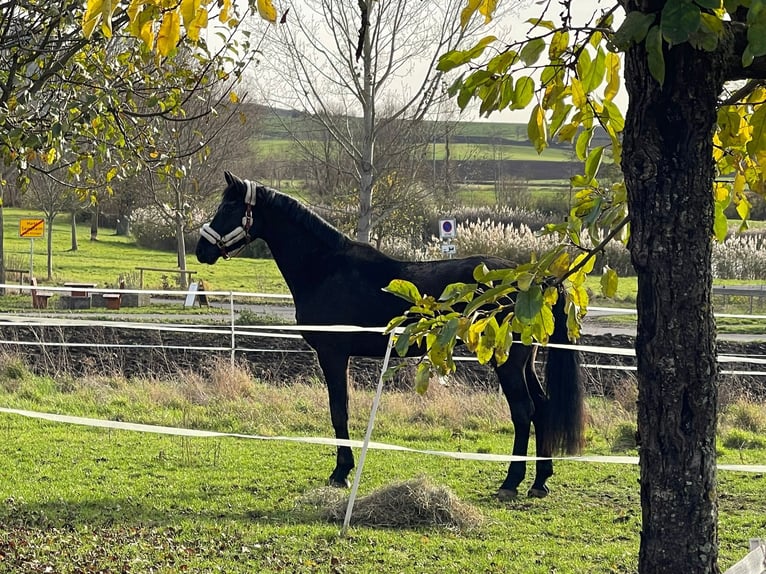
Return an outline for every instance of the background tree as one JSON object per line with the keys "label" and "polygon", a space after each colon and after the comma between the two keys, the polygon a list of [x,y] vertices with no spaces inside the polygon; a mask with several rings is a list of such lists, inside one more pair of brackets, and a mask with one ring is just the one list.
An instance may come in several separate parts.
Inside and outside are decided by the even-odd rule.
{"label": "background tree", "polygon": [[[573,337],[579,334],[578,322],[589,302],[583,283],[601,246],[590,249],[586,236],[598,237],[599,228],[607,227],[610,238],[627,234],[625,207],[629,207],[629,250],[638,276],[636,353],[638,366],[642,532],[639,559],[639,572],[718,572],[717,502],[715,432],[717,409],[715,325],[712,310],[711,238],[727,236],[726,207],[733,202],[744,220],[750,207],[743,190],[765,193],[760,162],[766,143],[766,33],[766,5],[761,1],[719,0],[621,0],[585,22],[576,19],[572,2],[565,2],[556,22],[548,17],[549,3],[529,23],[526,39],[500,44],[480,66],[473,66],[452,88],[462,106],[478,97],[484,110],[532,107],[527,134],[541,152],[552,137],[573,142],[578,156],[584,163],[583,173],[571,179],[577,195],[568,222],[548,229],[563,234],[557,249],[505,274],[476,274],[481,288],[475,302],[501,301],[515,292],[516,310],[503,326],[478,310],[456,332],[486,361],[507,351],[511,330],[520,333],[523,342],[546,341],[552,329],[549,306],[555,300],[545,282],[552,277],[567,288],[568,327]],[[611,154],[621,165],[625,181],[606,188],[597,178],[605,147],[590,145],[595,127],[601,126],[612,139]],[[455,339],[444,332],[444,317],[410,326],[404,334],[414,341],[426,330],[443,332],[428,354],[433,366],[446,369],[444,347],[450,349]],[[447,52],[439,62],[444,71],[465,65],[486,52],[481,42],[472,50]],[[630,101],[625,119],[613,100],[620,86],[620,60],[615,51],[624,53],[626,85]],[[463,15],[464,24],[477,9],[490,16],[494,3],[470,1]],[[462,289],[453,289],[454,297],[434,307],[450,313],[455,302],[474,296]],[[615,274],[607,270],[601,281],[607,294],[616,288]],[[729,92],[725,82],[749,80]],[[624,17],[616,31],[612,25],[619,10]],[[715,181],[716,175],[733,176],[733,182]],[[540,69],[539,76],[529,75],[532,67]]]}
{"label": "background tree", "polygon": [[[271,28],[266,47],[268,57],[262,62],[279,81],[279,89],[272,89],[263,97],[273,106],[308,111],[336,145],[331,157],[313,154],[314,149],[299,130],[292,130],[292,135],[304,151],[320,162],[337,159],[338,151],[348,159],[341,173],[348,173],[354,180],[356,199],[356,238],[369,243],[377,226],[391,211],[375,211],[376,181],[412,153],[413,148],[424,149],[433,139],[437,123],[424,123],[443,95],[441,73],[433,67],[439,54],[462,45],[475,31],[475,26],[461,27],[458,21],[460,0],[416,2],[394,1],[370,2],[335,2],[328,0],[312,0],[289,6],[288,25]],[[418,78],[405,93],[403,78]],[[390,134],[384,147],[381,134],[388,130]],[[361,24],[358,18],[360,7],[362,11]]]}
{"label": "background tree", "polygon": [[[219,84],[232,85],[252,58],[247,35],[232,37],[240,16],[230,1],[205,5],[182,2],[171,8],[150,1],[126,3],[92,0],[85,3],[62,0],[43,3],[20,0],[0,3],[0,137],[0,156],[5,164],[12,164],[22,189],[29,181],[27,170],[29,162],[37,161],[39,165],[52,165],[64,157],[70,158],[66,176],[84,195],[99,188],[109,195],[113,181],[131,171],[137,143],[152,141],[152,124],[135,121],[152,114],[179,120],[192,88],[200,84],[199,69]],[[199,30],[215,16],[232,28],[221,29],[219,50],[209,50]],[[191,70],[175,62],[173,56],[179,43],[195,47],[196,68]],[[110,39],[127,32],[125,41],[111,44]],[[0,280],[4,267],[0,242]],[[96,173],[92,170],[97,164],[105,168]],[[0,201],[0,228],[2,224],[2,205]]]}
{"label": "background tree", "polygon": [[[54,223],[57,216],[68,211],[73,212],[78,207],[82,207],[82,199],[72,188],[52,177],[45,175],[52,167],[47,165],[45,172],[36,169],[31,172],[31,180],[24,198],[24,202],[26,206],[42,211],[45,217],[47,257],[47,274],[46,278],[49,282],[53,277],[53,253],[52,246]],[[76,235],[74,227],[72,230],[74,247],[76,240]],[[58,171],[64,171],[60,167]]]}
{"label": "background tree", "polygon": [[[186,270],[186,234],[210,218],[212,206],[219,199],[209,191],[220,188],[223,169],[236,170],[254,154],[249,145],[249,138],[257,123],[255,108],[249,108],[250,113],[246,115],[237,97],[198,87],[193,99],[185,106],[186,119],[174,122],[153,116],[149,121],[158,122],[149,151],[141,159],[143,165],[129,181],[133,187],[143,190],[144,206],[151,205],[151,212],[174,231],[178,267]],[[208,109],[215,109],[215,114],[207,114]],[[185,289],[185,275],[180,286]]]}

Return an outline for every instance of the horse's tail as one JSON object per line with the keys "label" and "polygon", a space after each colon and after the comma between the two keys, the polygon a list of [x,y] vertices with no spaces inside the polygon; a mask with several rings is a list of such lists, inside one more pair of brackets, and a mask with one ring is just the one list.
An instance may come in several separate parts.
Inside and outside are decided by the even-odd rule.
{"label": "horse's tail", "polygon": [[[579,453],[584,445],[584,391],[578,351],[571,348],[558,348],[554,346],[547,349],[548,356],[546,364],[546,380],[548,400],[546,407],[546,421],[543,434],[543,444],[545,452],[575,454]],[[555,324],[554,331],[549,341],[551,344],[570,345],[568,334],[564,292],[560,291],[558,300],[553,309]]]}

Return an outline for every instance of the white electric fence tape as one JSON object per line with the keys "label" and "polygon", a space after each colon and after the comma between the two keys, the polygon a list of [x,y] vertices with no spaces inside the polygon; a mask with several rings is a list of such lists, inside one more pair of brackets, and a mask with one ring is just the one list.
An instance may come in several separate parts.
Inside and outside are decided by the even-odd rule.
{"label": "white electric fence tape", "polygon": [[[179,428],[70,416],[0,407],[0,413],[14,415],[60,423],[111,429],[199,438],[224,437],[362,448],[366,455],[366,448],[448,457],[454,459],[499,462],[542,460],[538,457],[429,450],[369,441],[382,383],[382,374],[364,441],[348,440],[320,437],[263,436]],[[384,328],[366,328],[350,325],[329,326],[325,325],[280,325],[251,327],[226,325],[217,328],[205,325],[112,321],[52,317],[47,315],[3,314],[0,318],[0,324],[19,326],[76,327],[103,327],[165,331],[281,338],[301,338],[300,331],[354,332],[359,331],[384,333]],[[61,346],[101,348],[156,348],[156,345],[144,345],[101,343],[82,343],[0,340],[0,344],[11,345]],[[593,455],[585,456],[551,457],[556,460],[617,464],[638,464],[638,457]],[[634,349],[580,345],[551,345],[547,347],[572,348],[587,353],[629,357],[635,357]],[[251,349],[236,347],[183,346],[161,345],[169,349],[294,353],[311,351],[270,349]],[[766,357],[718,355],[719,363],[745,363],[761,365],[766,364]],[[206,295],[226,295],[233,303],[233,295],[266,299],[290,299],[290,296],[256,293],[212,292],[205,291]],[[766,473],[766,465],[740,465],[722,464],[717,467],[724,470],[759,473]],[[144,293],[179,296],[180,291],[114,290],[87,289],[93,292]],[[587,368],[635,370],[632,366],[587,364]],[[634,310],[606,308],[591,308],[612,313],[636,314]],[[726,374],[763,376],[766,372],[721,371]],[[766,319],[766,316],[738,315],[717,315],[730,317]],[[45,290],[70,292],[70,288],[59,288],[44,286]],[[0,285],[0,287],[29,289],[29,286]],[[474,357],[455,357],[456,360],[475,361]],[[356,484],[363,464],[362,460],[357,470]]]}
{"label": "white electric fence tape", "polygon": [[[362,448],[364,441],[320,437],[272,436],[222,432],[135,423],[47,413],[0,407],[0,413],[64,424],[70,424],[98,428],[194,438],[221,438],[226,437],[253,440],[286,442],[327,446],[346,446],[354,448]],[[462,452],[421,449],[386,443],[370,441],[368,448],[376,450],[401,452],[444,457],[460,460],[495,462],[531,461],[544,460],[540,457],[485,453]],[[587,455],[589,456],[572,456],[550,457],[554,460],[610,464],[638,464],[638,457],[626,456]],[[766,473],[766,465],[722,464],[717,467],[722,470],[758,473]]]}

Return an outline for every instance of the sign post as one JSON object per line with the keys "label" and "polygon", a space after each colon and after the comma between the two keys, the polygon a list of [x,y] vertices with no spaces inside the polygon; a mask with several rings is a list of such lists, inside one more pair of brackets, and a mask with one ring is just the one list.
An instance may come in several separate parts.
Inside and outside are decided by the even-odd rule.
{"label": "sign post", "polygon": [[33,262],[34,248],[34,239],[44,237],[45,225],[44,219],[22,218],[19,222],[19,238],[30,238],[30,261],[29,265],[30,271],[30,282],[34,274]]}
{"label": "sign post", "polygon": [[446,255],[451,259],[455,255],[456,251],[455,246],[452,241],[456,236],[456,220],[452,218],[439,219],[439,237],[443,240],[442,249],[442,253]]}

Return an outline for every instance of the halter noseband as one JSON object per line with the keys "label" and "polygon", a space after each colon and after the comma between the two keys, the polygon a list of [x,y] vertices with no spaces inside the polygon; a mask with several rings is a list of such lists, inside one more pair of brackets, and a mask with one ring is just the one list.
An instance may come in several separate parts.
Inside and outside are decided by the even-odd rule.
{"label": "halter noseband", "polygon": [[[245,214],[242,219],[242,225],[237,227],[225,235],[223,237],[207,223],[203,225],[200,231],[200,235],[211,243],[217,246],[221,252],[222,257],[227,260],[237,255],[250,241],[249,231],[253,223],[253,219],[252,210],[256,202],[256,184],[246,179],[246,191],[244,200],[246,207]],[[228,248],[243,240],[244,238],[245,242],[241,247],[230,253]]]}

